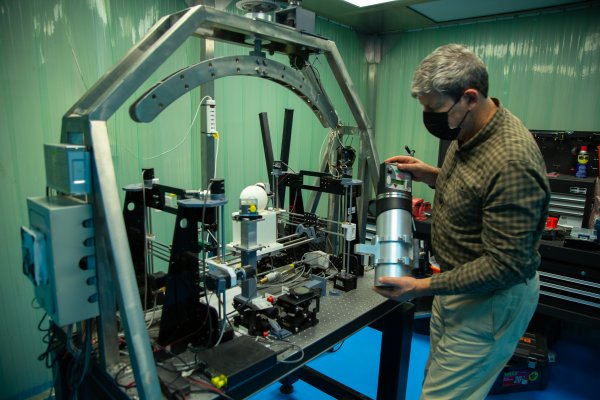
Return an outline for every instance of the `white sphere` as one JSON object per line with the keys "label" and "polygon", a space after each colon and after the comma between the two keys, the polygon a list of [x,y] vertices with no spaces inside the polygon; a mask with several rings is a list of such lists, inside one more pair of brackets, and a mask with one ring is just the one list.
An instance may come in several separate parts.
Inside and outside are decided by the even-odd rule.
{"label": "white sphere", "polygon": [[264,188],[264,186],[259,186],[259,184],[255,184],[247,187],[243,189],[240,195],[240,199],[253,198],[257,200],[257,204],[258,212],[264,211],[267,205],[268,201],[268,197],[267,193]]}

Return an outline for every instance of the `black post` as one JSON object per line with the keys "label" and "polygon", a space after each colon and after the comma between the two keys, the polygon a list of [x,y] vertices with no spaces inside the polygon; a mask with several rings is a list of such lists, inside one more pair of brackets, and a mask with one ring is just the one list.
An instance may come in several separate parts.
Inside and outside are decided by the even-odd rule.
{"label": "black post", "polygon": [[[293,118],[294,110],[290,109],[285,109],[284,122],[282,136],[282,145],[280,155],[280,159],[284,164],[284,171],[288,172],[287,171],[287,166],[289,163],[289,159],[291,143],[292,128],[293,122]],[[279,204],[284,204],[285,200],[285,190],[280,190],[284,187],[278,184],[279,200]]]}
{"label": "black post", "polygon": [[386,315],[379,322],[381,323],[382,339],[380,360],[377,399],[392,399],[401,400],[405,399],[408,379],[408,373],[411,347],[413,319],[414,315],[414,306],[412,303],[404,302],[401,307],[397,307]]}
{"label": "black post", "polygon": [[271,180],[271,176],[273,165],[274,158],[270,132],[267,113],[263,112],[259,114],[259,118],[263,142],[263,146],[265,155],[265,159],[267,168],[268,180],[269,181]]}

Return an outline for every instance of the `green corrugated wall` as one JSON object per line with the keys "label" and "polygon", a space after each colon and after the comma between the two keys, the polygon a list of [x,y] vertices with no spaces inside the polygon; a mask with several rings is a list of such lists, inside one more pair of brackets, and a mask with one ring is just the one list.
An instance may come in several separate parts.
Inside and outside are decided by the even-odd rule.
{"label": "green corrugated wall", "polygon": [[[6,190],[0,208],[0,261],[0,313],[3,322],[0,327],[0,398],[23,398],[49,387],[51,376],[37,357],[46,348],[36,326],[43,313],[32,308],[33,288],[21,272],[20,225],[27,225],[26,197],[43,195],[45,191],[43,143],[59,143],[62,116],[84,93],[136,43],[161,16],[187,8],[184,0],[44,0],[10,1],[0,0],[0,179],[0,186]],[[267,179],[258,116],[259,112],[268,112],[275,155],[279,155],[284,109],[295,109],[290,168],[318,170],[321,144],[328,131],[322,127],[308,106],[283,87],[260,79],[233,77],[216,81],[217,120],[220,140],[217,176],[225,178],[228,199],[227,213],[239,207],[237,200],[243,186]],[[198,90],[179,99],[150,124],[136,124],[129,118],[127,107],[152,84],[176,70],[200,61],[200,40],[191,37],[108,122],[117,181],[120,186],[140,182],[141,167],[153,167],[161,183],[195,190],[201,185],[199,119],[190,127],[201,96]],[[364,95],[366,68],[361,46],[354,31],[318,19],[316,33],[335,40],[344,58],[353,60],[347,66],[360,95]],[[353,124],[351,115],[328,69],[326,60],[321,56],[313,62],[343,122]],[[154,228],[158,237],[169,243],[172,233],[174,218],[164,213],[154,213]],[[215,57],[248,53],[249,48],[216,43]],[[279,56],[277,60],[287,63],[287,58]]]}
{"label": "green corrugated wall", "polygon": [[[583,130],[600,131],[600,7],[594,7],[580,10],[506,19],[496,21],[403,33],[385,38],[386,51],[381,64],[378,85],[376,131],[376,144],[381,158],[384,159],[403,151],[405,144],[416,150],[416,156],[433,164],[437,163],[438,141],[423,128],[420,104],[409,95],[414,69],[424,57],[438,46],[449,43],[462,43],[476,52],[487,65],[490,77],[490,95],[496,97],[531,129]],[[424,185],[415,185],[415,195],[432,200],[432,191]]]}
{"label": "green corrugated wall", "polygon": [[[20,1],[0,0],[0,187],[5,190],[0,207],[0,286],[0,313],[3,322],[0,328],[0,385],[2,398],[24,398],[50,385],[50,375],[36,357],[43,351],[42,336],[35,328],[43,313],[31,307],[33,289],[21,272],[19,226],[28,224],[25,197],[43,195],[45,187],[42,145],[59,141],[61,117],[85,91],[103,74],[162,16],[185,8],[184,0],[32,0]],[[416,149],[419,157],[435,163],[438,143],[422,129],[419,104],[409,96],[409,88],[413,70],[419,61],[436,46],[450,42],[461,42],[476,49],[490,69],[491,94],[497,97],[531,128],[552,129],[599,130],[600,44],[599,12],[597,8],[399,34],[385,39],[386,49],[379,71],[376,141],[381,159],[403,151],[405,143]],[[286,90],[274,84],[257,79],[228,78],[215,81],[218,129],[221,135],[217,175],[225,178],[229,201],[228,212],[236,208],[237,195],[245,185],[266,179],[258,119],[258,112],[268,111],[275,154],[279,154],[284,108],[295,109],[291,165],[292,169],[317,169],[321,145],[326,133],[307,106]],[[109,120],[108,125],[119,186],[140,181],[140,168],[152,166],[163,184],[196,189],[200,184],[198,120],[187,133],[201,95],[196,91],[181,98],[150,124],[135,124],[130,120],[125,107]],[[360,97],[366,99],[366,64],[358,35],[346,28],[317,19],[317,33],[336,41]],[[128,105],[153,83],[175,70],[199,61],[199,41],[190,38],[126,104]],[[314,63],[342,120],[350,125],[354,123],[324,59],[319,57]],[[171,216],[156,214],[156,233],[167,241],[171,234]],[[217,43],[214,56],[246,53],[248,49]],[[430,199],[430,192],[418,186],[416,194]]]}

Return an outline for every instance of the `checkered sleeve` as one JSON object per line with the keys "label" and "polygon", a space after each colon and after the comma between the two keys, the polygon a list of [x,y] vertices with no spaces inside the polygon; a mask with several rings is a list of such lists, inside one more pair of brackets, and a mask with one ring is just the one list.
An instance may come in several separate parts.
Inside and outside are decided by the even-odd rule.
{"label": "checkered sleeve", "polygon": [[457,268],[439,275],[432,277],[431,288],[435,294],[470,293],[486,292],[511,286],[533,276],[541,260],[537,249],[546,218],[549,193],[546,178],[541,170],[530,163],[519,161],[508,161],[497,173],[492,176],[483,198],[482,251],[479,257]]}

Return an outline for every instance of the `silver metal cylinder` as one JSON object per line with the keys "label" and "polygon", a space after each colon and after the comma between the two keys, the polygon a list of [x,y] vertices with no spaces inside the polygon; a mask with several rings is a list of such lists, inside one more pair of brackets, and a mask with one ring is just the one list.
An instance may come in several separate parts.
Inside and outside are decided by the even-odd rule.
{"label": "silver metal cylinder", "polygon": [[387,276],[398,277],[411,276],[412,264],[411,256],[413,251],[412,247],[412,217],[409,211],[402,209],[392,209],[382,213],[377,217],[376,224],[376,233],[379,245],[379,254],[375,256],[374,261],[375,274],[374,281],[375,286],[382,286],[378,280],[380,277]]}
{"label": "silver metal cylinder", "polygon": [[386,276],[391,277],[399,277],[412,276],[413,251],[412,218],[412,174],[400,170],[396,165],[383,163],[380,166],[380,177],[378,185],[378,193],[376,201],[376,234],[369,244],[355,244],[355,250],[356,254],[370,255],[374,268],[374,285],[379,287],[388,286],[379,282],[379,278]]}

